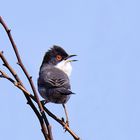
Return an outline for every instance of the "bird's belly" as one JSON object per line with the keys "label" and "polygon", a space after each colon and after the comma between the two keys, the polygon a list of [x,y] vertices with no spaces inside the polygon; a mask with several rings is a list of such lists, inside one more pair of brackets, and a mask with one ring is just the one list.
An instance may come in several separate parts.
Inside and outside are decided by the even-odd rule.
{"label": "bird's belly", "polygon": [[60,104],[64,104],[69,100],[70,96],[70,95],[54,94],[50,94],[52,95],[48,95],[47,98],[50,102]]}
{"label": "bird's belly", "polygon": [[38,89],[41,96],[48,102],[50,102],[60,104],[65,104],[69,99],[71,95],[68,95],[62,94],[55,89],[48,89],[41,87]]}

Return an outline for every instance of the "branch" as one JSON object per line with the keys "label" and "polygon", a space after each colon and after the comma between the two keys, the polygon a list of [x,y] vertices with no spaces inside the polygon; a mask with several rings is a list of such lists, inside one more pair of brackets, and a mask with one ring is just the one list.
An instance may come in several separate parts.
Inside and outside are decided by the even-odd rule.
{"label": "branch", "polygon": [[[24,92],[24,90],[22,90],[27,100],[27,102],[33,110],[34,111],[36,115],[39,120],[40,124],[42,128],[42,132],[46,140],[49,140],[48,137],[46,126],[42,118],[42,117],[38,111],[34,104],[30,98],[30,97],[35,100],[34,95],[33,97],[30,93],[28,96],[27,92]],[[0,52],[0,57],[2,60],[4,64],[3,64],[11,73],[15,79],[17,81],[18,85],[23,86],[21,87],[27,91],[20,79],[19,77],[14,70],[10,65],[6,59],[3,54],[3,52]],[[14,80],[13,80],[6,75],[5,75],[6,77],[4,78],[6,78],[12,82],[13,81],[14,83]],[[5,74],[2,70],[1,73],[1,74]]]}
{"label": "branch", "polygon": [[[66,125],[65,124],[65,123],[56,116],[49,111],[45,106],[43,106],[45,111],[46,111],[49,116],[50,116],[64,127],[65,127],[66,130],[72,135],[75,140],[80,140],[80,138]],[[24,92],[28,95],[30,96],[30,93],[15,81],[11,78],[4,72],[1,70],[0,71],[1,74],[0,77],[5,78],[14,84],[14,86],[15,86]]]}
{"label": "branch", "polygon": [[[33,95],[32,95],[24,88],[23,84],[19,84],[20,80],[17,74],[16,73],[9,64],[5,57],[4,58],[3,52],[0,52],[0,56],[3,61],[5,67],[6,66],[7,68],[15,78],[16,80],[17,78],[19,82],[16,82],[11,78],[6,75],[7,74],[2,71],[0,71],[3,76],[3,77],[7,79],[20,89],[29,96],[36,102],[36,100]],[[65,122],[56,116],[47,109],[44,105],[43,103],[42,105],[46,113],[55,120],[61,125],[72,135],[75,140],[80,140],[78,136],[68,127],[70,126],[67,126]],[[51,129],[50,127],[49,129]]]}
{"label": "branch", "polygon": [[36,90],[34,84],[32,80],[32,79],[31,75],[30,77],[24,65],[23,64],[19,54],[18,50],[11,34],[11,31],[6,24],[2,18],[3,17],[0,17],[0,21],[6,32],[8,36],[13,48],[18,61],[18,63],[25,74],[29,82],[35,97],[39,108],[43,118],[45,122],[48,129],[48,134],[51,140],[52,140],[54,139],[50,137],[52,136],[51,132],[50,128],[51,128],[46,116],[44,112],[44,110],[40,101]]}
{"label": "branch", "polygon": [[21,59],[17,48],[15,43],[11,34],[11,31],[6,24],[2,18],[3,17],[0,17],[0,21],[6,32],[8,36],[13,48],[18,61],[18,63],[25,74],[30,84],[34,94],[37,100],[38,105],[40,109],[41,110],[42,110],[42,106],[40,101],[36,90],[32,80],[32,79],[31,75],[30,77],[24,65],[23,64]]}
{"label": "branch", "polygon": [[1,75],[0,76],[2,78],[4,78],[8,80],[12,83],[15,85],[13,86],[15,86],[21,90],[29,96],[31,96],[31,94],[23,87],[17,82],[7,75],[4,71],[0,70]]}
{"label": "branch", "polygon": [[75,140],[80,140],[80,138],[72,131],[68,125],[66,125],[66,123],[52,113],[44,106],[43,106],[46,113],[56,121],[60,124],[72,135]]}
{"label": "branch", "polygon": [[[42,130],[43,133],[46,140],[53,140],[51,129],[51,127],[46,116],[45,112],[51,117],[64,127],[73,137],[76,140],[80,140],[80,138],[67,126],[65,122],[57,117],[52,113],[42,104],[41,103],[38,96],[36,89],[32,80],[32,78],[28,73],[26,69],[21,60],[18,50],[14,41],[11,34],[11,30],[8,28],[6,24],[3,20],[1,16],[0,17],[0,22],[4,28],[8,36],[11,43],[16,56],[18,61],[19,66],[20,66],[27,78],[29,82],[31,87],[34,94],[34,96],[27,91],[19,77],[14,70],[9,64],[5,57],[4,58],[3,52],[0,52],[0,57],[4,63],[4,64],[13,76],[16,79],[14,80],[7,75],[6,73],[1,70],[0,71],[1,75],[0,77],[5,78],[11,82],[18,88],[23,92],[27,100],[27,102],[31,107],[35,113],[39,120]],[[37,109],[32,101],[32,100],[36,102],[38,105],[40,112]]]}
{"label": "branch", "polygon": [[[53,138],[51,138],[52,136],[50,128],[51,128],[48,121],[46,116],[44,112],[44,110],[40,101],[34,85],[32,79],[30,75],[29,77],[29,75],[21,60],[18,50],[11,34],[11,31],[6,24],[2,18],[1,16],[0,18],[0,22],[4,28],[8,36],[13,48],[18,61],[18,63],[25,74],[30,84],[35,97],[37,101],[38,106],[39,108],[44,121],[45,121],[48,131],[48,133],[50,140],[53,140]],[[46,131],[45,128],[44,131]]]}

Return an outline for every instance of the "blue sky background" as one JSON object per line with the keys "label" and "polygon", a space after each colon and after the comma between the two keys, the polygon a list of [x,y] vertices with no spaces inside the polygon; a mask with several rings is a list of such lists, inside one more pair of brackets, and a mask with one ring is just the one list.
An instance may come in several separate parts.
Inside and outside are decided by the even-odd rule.
{"label": "blue sky background", "polygon": [[[1,2],[0,14],[12,30],[12,34],[15,40],[22,58],[23,62],[31,75],[33,76],[34,83],[36,84],[39,69],[44,53],[54,44],[59,45],[66,49],[68,53],[78,55],[78,62],[73,63],[73,72],[71,78],[72,89],[77,95],[73,95],[67,104],[69,112],[70,122],[71,128],[84,140],[140,140],[140,68],[139,64],[140,60],[140,0],[134,0],[74,0],[68,1],[62,0],[56,1],[52,0],[30,1],[26,0],[22,1],[14,0],[11,1],[5,0]],[[0,119],[0,140],[6,140],[10,139],[19,140],[44,140],[40,130],[40,126],[36,117],[28,105],[25,105],[26,101],[21,91],[17,89],[7,81],[3,79],[0,79],[1,90],[0,95],[0,108],[1,112]],[[2,27],[0,27],[0,50],[3,50],[5,55],[20,76],[29,91],[31,91],[27,81],[19,67],[16,64],[16,59],[12,50],[8,39]],[[72,140],[72,137],[68,133],[64,133],[63,128],[49,117],[55,140]],[[64,116],[61,105],[49,104],[47,106],[49,109],[60,117]],[[7,70],[1,66],[0,66],[3,70]]]}

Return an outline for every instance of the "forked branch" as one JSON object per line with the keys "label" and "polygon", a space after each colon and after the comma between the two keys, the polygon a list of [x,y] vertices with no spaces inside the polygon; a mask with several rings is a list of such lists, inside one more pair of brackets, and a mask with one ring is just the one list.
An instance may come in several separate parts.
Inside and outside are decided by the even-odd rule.
{"label": "forked branch", "polygon": [[[36,115],[40,123],[43,135],[44,135],[45,140],[53,140],[52,132],[51,129],[51,125],[50,125],[46,116],[45,112],[52,118],[65,128],[71,135],[76,140],[80,140],[80,138],[68,127],[64,121],[56,116],[52,113],[42,104],[41,103],[39,99],[38,94],[35,87],[31,77],[23,64],[19,54],[18,50],[11,34],[11,30],[8,27],[0,15],[0,22],[3,27],[5,30],[11,43],[13,49],[17,59],[19,65],[23,71],[28,80],[31,87],[32,91],[34,95],[31,94],[25,87],[16,72],[10,65],[3,54],[3,52],[0,52],[0,57],[4,64],[3,65],[9,70],[13,77],[14,78],[9,77],[4,71],[0,70],[0,77],[4,78],[8,80],[12,83],[23,92],[27,100],[27,102],[30,106]],[[37,102],[38,108],[35,106],[33,101]]]}

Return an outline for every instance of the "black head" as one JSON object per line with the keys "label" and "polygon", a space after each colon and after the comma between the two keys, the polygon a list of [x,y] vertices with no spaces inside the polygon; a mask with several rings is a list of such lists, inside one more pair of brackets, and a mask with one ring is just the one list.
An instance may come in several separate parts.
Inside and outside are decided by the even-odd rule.
{"label": "black head", "polygon": [[51,64],[55,65],[61,61],[65,59],[69,56],[64,49],[59,46],[54,45],[51,49],[47,51],[43,59],[42,65],[43,64]]}

